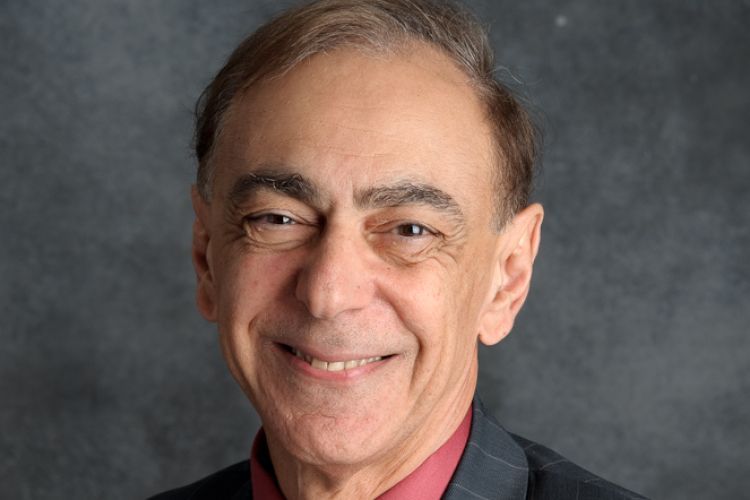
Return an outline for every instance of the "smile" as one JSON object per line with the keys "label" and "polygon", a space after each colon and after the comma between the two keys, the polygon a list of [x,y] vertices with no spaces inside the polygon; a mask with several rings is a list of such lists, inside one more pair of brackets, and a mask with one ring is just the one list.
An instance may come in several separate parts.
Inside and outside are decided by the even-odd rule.
{"label": "smile", "polygon": [[314,368],[321,370],[332,372],[339,372],[344,370],[348,370],[360,367],[375,362],[382,360],[389,356],[379,356],[343,361],[324,361],[307,354],[293,347],[289,347],[290,352],[300,359],[305,361]]}

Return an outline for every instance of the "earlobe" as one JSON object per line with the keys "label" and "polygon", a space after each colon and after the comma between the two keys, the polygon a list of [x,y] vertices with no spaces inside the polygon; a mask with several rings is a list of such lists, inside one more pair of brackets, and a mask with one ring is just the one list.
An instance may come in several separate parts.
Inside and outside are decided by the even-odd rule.
{"label": "earlobe", "polygon": [[199,311],[207,321],[216,321],[216,300],[212,268],[211,249],[211,238],[209,230],[209,205],[198,192],[194,185],[191,191],[192,202],[196,217],[193,226],[192,249],[192,259],[197,281],[196,302]]}
{"label": "earlobe", "polygon": [[538,253],[541,235],[541,226],[544,214],[543,208],[538,204],[533,204],[517,214],[504,234],[500,237],[498,257],[496,263],[495,276],[486,307],[481,318],[479,340],[486,345],[493,345],[504,339],[512,329],[515,319],[528,295],[534,261]]}

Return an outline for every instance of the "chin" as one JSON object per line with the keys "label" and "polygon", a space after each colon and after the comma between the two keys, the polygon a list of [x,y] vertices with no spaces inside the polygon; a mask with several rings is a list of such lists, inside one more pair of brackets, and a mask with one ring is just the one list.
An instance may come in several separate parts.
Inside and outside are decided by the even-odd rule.
{"label": "chin", "polygon": [[306,415],[295,418],[290,428],[277,428],[271,425],[266,430],[275,434],[281,441],[281,446],[302,462],[320,466],[341,467],[363,465],[376,460],[393,430],[386,427],[387,416],[372,417],[359,414],[346,417],[326,415]]}

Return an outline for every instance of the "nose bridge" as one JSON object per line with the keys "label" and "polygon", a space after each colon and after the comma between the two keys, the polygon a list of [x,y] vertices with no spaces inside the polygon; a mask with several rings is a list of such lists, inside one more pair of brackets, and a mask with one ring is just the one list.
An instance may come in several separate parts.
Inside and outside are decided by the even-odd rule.
{"label": "nose bridge", "polygon": [[372,298],[373,290],[372,276],[368,269],[366,261],[367,256],[365,243],[359,234],[351,234],[343,228],[329,227],[321,236],[310,253],[310,257],[298,275],[296,287],[296,298],[304,303],[311,314],[318,319],[330,319],[345,311],[360,309],[366,306]]}

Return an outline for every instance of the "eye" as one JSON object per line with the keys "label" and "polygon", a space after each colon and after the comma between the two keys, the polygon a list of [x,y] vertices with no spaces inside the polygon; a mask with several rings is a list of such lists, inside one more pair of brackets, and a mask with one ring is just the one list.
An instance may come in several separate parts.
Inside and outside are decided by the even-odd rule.
{"label": "eye", "polygon": [[247,220],[252,223],[275,225],[288,225],[297,223],[290,217],[282,214],[272,213],[267,213],[248,217]]}
{"label": "eye", "polygon": [[408,223],[406,224],[402,224],[396,227],[396,232],[399,236],[410,237],[415,237],[429,235],[433,233],[424,226],[414,223]]}
{"label": "eye", "polygon": [[316,226],[296,217],[275,212],[265,212],[246,216],[243,221],[244,233],[249,243],[255,247],[282,250],[294,248],[310,240],[316,232]]}
{"label": "eye", "polygon": [[438,248],[442,240],[442,234],[429,226],[417,222],[400,220],[402,221],[384,221],[372,231],[370,239],[377,251],[384,257],[400,263],[415,263],[425,259],[432,255],[432,251]]}

